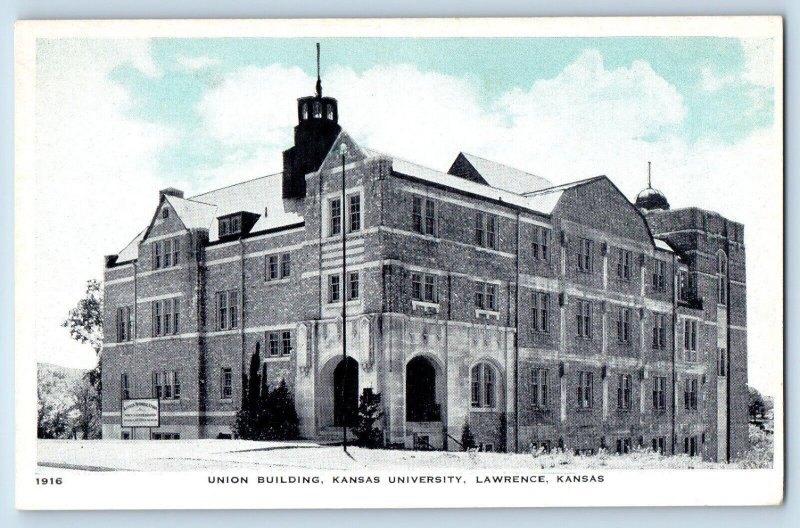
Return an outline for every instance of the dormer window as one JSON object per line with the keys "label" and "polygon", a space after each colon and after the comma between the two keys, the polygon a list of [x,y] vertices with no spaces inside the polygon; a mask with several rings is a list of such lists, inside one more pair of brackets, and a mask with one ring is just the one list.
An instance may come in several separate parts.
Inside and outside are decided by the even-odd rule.
{"label": "dormer window", "polygon": [[238,215],[228,217],[219,219],[219,236],[221,237],[240,234],[241,230],[241,217]]}

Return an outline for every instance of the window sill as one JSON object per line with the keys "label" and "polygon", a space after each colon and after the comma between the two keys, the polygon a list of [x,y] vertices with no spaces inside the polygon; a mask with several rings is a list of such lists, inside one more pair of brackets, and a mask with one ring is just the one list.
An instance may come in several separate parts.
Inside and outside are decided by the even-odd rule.
{"label": "window sill", "polygon": [[291,279],[291,276],[279,279],[268,279],[264,282],[268,285],[272,285],[289,283]]}
{"label": "window sill", "polygon": [[492,319],[499,320],[500,316],[500,312],[491,310],[479,309],[475,309],[475,317],[477,318]]}
{"label": "window sill", "polygon": [[439,313],[440,309],[439,303],[428,302],[426,301],[412,300],[412,308],[421,310],[427,313]]}
{"label": "window sill", "polygon": [[271,356],[265,357],[263,361],[266,362],[280,362],[289,361],[291,357],[291,355],[283,355],[281,356]]}
{"label": "window sill", "polygon": [[220,398],[219,401],[221,403],[232,403],[233,401],[232,397],[230,398]]}
{"label": "window sill", "polygon": [[471,406],[469,411],[473,412],[486,413],[499,412],[497,408],[495,407],[481,407]]}
{"label": "window sill", "polygon": [[181,398],[165,398],[161,397],[163,398],[159,398],[159,402],[165,404],[172,405],[179,404],[181,400],[179,399]]}
{"label": "window sill", "polygon": [[[362,301],[363,300],[359,299],[351,300],[345,302],[346,306],[358,306],[362,305]],[[341,299],[333,301],[329,301],[327,304],[328,307],[340,307],[342,303]]]}

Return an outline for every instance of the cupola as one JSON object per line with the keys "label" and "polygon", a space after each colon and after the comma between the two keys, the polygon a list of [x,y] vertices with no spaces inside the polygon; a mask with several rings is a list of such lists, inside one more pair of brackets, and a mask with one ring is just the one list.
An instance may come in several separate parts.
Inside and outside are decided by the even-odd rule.
{"label": "cupola", "polygon": [[640,192],[636,197],[635,206],[643,212],[669,210],[670,206],[664,194],[660,191],[652,187],[651,180],[651,164],[648,160],[648,187]]}
{"label": "cupola", "polygon": [[305,175],[318,170],[341,130],[338,124],[338,107],[336,98],[323,96],[320,74],[320,48],[317,42],[317,78],[315,95],[302,97],[297,100],[298,123],[294,130],[294,146],[283,153],[283,198],[301,198],[305,196]]}

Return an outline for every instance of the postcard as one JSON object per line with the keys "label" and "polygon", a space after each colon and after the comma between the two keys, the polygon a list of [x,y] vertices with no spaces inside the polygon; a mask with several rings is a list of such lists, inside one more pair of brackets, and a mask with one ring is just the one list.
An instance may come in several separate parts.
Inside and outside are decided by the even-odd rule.
{"label": "postcard", "polygon": [[20,509],[388,508],[717,505],[773,505],[783,501],[783,33],[781,17],[652,17],[648,18],[18,21],[15,32],[16,498]]}

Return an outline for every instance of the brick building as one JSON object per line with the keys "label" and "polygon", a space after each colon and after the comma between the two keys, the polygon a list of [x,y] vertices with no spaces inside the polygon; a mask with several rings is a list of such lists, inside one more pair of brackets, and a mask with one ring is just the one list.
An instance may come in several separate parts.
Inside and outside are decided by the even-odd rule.
{"label": "brick building", "polygon": [[[605,175],[558,186],[536,176],[462,152],[446,174],[364,148],[340,128],[336,99],[323,97],[319,81],[316,95],[299,99],[295,144],[284,153],[284,171],[187,198],[178,189],[162,189],[150,224],[119,254],[106,257],[103,375],[103,437],[116,439],[146,434],[120,427],[120,399],[160,397],[162,422],[152,438],[222,438],[230,436],[250,359],[258,346],[270,386],[285,380],[293,392],[304,438],[338,439],[340,424],[351,416],[359,393],[368,388],[383,395],[383,429],[388,444],[456,449],[466,422],[483,449],[524,451],[532,448],[627,451],[640,444],[665,453],[684,452],[718,460],[734,459],[746,446],[746,324],[743,225],[697,208],[671,210],[664,195],[649,187],[632,204]],[[342,276],[342,232],[346,238],[346,276]],[[342,359],[342,331],[347,332],[347,360]],[[341,314],[343,299],[348,310],[344,330]]]}

